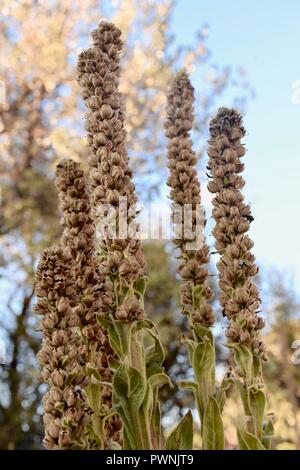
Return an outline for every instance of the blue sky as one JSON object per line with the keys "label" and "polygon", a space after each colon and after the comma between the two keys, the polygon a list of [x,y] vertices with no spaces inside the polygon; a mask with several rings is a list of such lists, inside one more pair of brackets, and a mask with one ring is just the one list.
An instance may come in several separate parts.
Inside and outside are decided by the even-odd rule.
{"label": "blue sky", "polygon": [[[267,269],[279,268],[295,275],[295,285],[300,291],[300,249],[298,245],[300,226],[300,104],[292,104],[292,83],[300,78],[299,46],[300,42],[300,2],[296,0],[263,0],[256,2],[241,0],[178,0],[172,25],[180,42],[188,43],[193,41],[195,33],[204,22],[210,25],[210,32],[207,44],[218,64],[230,64],[245,67],[251,86],[256,90],[256,98],[248,102],[244,121],[247,131],[247,135],[244,141],[248,150],[245,160],[246,198],[251,204],[255,220],[251,227],[251,235],[255,243],[255,254],[260,265]],[[195,76],[192,82],[197,90],[201,89],[201,80]],[[219,104],[231,105],[225,99]]]}

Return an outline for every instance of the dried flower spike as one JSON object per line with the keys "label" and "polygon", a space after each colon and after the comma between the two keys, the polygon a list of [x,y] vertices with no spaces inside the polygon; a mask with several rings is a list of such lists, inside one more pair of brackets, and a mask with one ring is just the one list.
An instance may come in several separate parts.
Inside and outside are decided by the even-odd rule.
{"label": "dried flower spike", "polygon": [[241,190],[244,185],[244,180],[240,174],[244,167],[240,160],[245,153],[244,147],[241,143],[241,139],[245,134],[241,116],[237,111],[224,108],[221,108],[216,117],[211,120],[210,126],[209,157],[209,168],[212,178],[207,188],[216,195],[213,201],[213,216],[216,222],[213,234],[216,240],[216,248],[221,253],[221,258],[218,264],[220,288],[222,292],[221,305],[230,322],[227,335],[231,343],[243,344],[251,350],[254,355],[264,358],[265,348],[259,333],[264,324],[263,319],[257,315],[260,305],[259,292],[252,279],[257,274],[258,270],[255,264],[255,258],[251,251],[253,243],[247,234],[252,220],[250,206],[245,204]]}
{"label": "dried flower spike", "polygon": [[[162,373],[163,352],[154,327],[150,321],[145,319],[143,300],[145,286],[144,269],[144,257],[135,219],[136,213],[135,206],[137,201],[126,149],[126,133],[124,125],[125,113],[124,97],[119,93],[120,55],[122,48],[121,33],[112,23],[102,22],[92,34],[94,46],[80,54],[78,62],[78,80],[82,90],[82,95],[89,110],[86,119],[87,138],[93,154],[89,160],[92,210],[96,221],[102,222],[107,210],[113,211],[116,233],[110,234],[111,223],[106,227],[101,226],[100,257],[99,273],[105,279],[104,292],[112,293],[112,301],[103,312],[101,322],[108,330],[109,340],[118,358],[113,363],[113,402],[124,423],[124,446],[128,449],[145,449],[158,448],[160,444],[159,404],[156,399],[157,389],[166,379]],[[161,374],[159,382],[152,381],[146,371],[151,369],[154,356],[145,356],[144,337],[148,332],[161,353],[161,358],[154,371]],[[129,392],[135,386],[142,400],[133,402]],[[123,228],[119,229],[123,221]],[[148,391],[145,396],[146,387]]]}
{"label": "dried flower spike", "polygon": [[[209,301],[212,296],[208,281],[208,271],[206,266],[209,261],[209,249],[204,240],[205,215],[201,203],[200,185],[196,170],[197,159],[192,147],[192,141],[190,135],[194,120],[194,91],[187,74],[183,71],[177,74],[171,84],[167,99],[167,109],[166,134],[169,139],[168,150],[168,166],[170,170],[168,181],[171,191],[173,223],[179,223],[179,233],[175,235],[174,243],[180,250],[180,263],[178,271],[183,281],[181,292],[182,313],[188,316],[193,335],[191,339],[186,340],[191,364],[194,370],[196,383],[187,383],[186,386],[193,389],[198,407],[201,424],[201,432],[204,449],[224,449],[224,435],[220,409],[216,399],[215,366],[215,350],[214,341],[210,328],[214,323],[215,319],[212,307]],[[213,413],[217,426],[212,430],[207,418]],[[204,362],[207,367],[200,367]],[[211,433],[215,436],[211,440]]]}
{"label": "dried flower spike", "polygon": [[[122,48],[121,33],[112,23],[101,22],[98,27],[92,34],[94,46],[80,54],[78,62],[78,80],[89,112],[86,117],[86,126],[88,133],[88,141],[91,147],[92,155],[89,161],[90,169],[91,199],[94,213],[96,219],[108,205],[115,210],[116,227],[119,228],[121,217],[125,218],[125,234],[117,233],[112,237],[103,230],[101,243],[102,255],[101,274],[107,275],[109,282],[120,283],[121,287],[133,285],[144,277],[144,257],[140,241],[137,235],[138,228],[135,223],[135,207],[137,200],[134,186],[131,179],[132,173],[128,165],[128,156],[126,148],[126,132],[124,126],[124,97],[119,93],[120,53]],[[110,311],[116,318],[128,321],[144,318],[143,307],[139,298],[130,292],[130,297],[135,297],[134,302],[128,302],[126,295],[122,302],[116,302],[114,306]],[[120,205],[121,201],[125,203],[125,216]],[[130,237],[127,232],[129,227],[131,232]]]}
{"label": "dried flower spike", "polygon": [[43,252],[36,274],[36,293],[38,301],[34,309],[43,316],[41,323],[44,336],[42,347],[38,354],[39,360],[43,367],[42,376],[44,380],[50,387],[43,400],[45,412],[44,419],[45,431],[44,446],[50,450],[80,448],[85,449],[89,448],[88,436],[86,428],[90,421],[90,411],[82,390],[85,385],[86,378],[82,364],[84,360],[76,329],[78,322],[78,318],[74,311],[74,307],[77,302],[77,296],[74,276],[71,269],[72,260],[67,251],[60,247],[55,247]]}
{"label": "dried flower spike", "polygon": [[[245,204],[241,190],[244,186],[244,180],[240,174],[244,168],[241,159],[245,153],[245,149],[241,142],[245,134],[241,116],[239,112],[233,109],[221,108],[210,123],[210,136],[208,153],[209,159],[208,169],[212,175],[208,188],[215,196],[213,200],[213,216],[216,222],[213,234],[216,240],[216,247],[220,255],[220,260],[217,265],[219,273],[219,285],[221,292],[220,301],[224,315],[229,319],[229,325],[227,329],[228,345],[234,350],[237,372],[241,378],[243,386],[238,388],[241,392],[246,414],[249,418],[245,432],[250,432],[257,437],[256,445],[264,448],[263,423],[265,404],[265,398],[261,389],[263,384],[261,361],[265,359],[265,346],[261,338],[260,330],[264,327],[264,321],[258,314],[261,302],[258,289],[252,280],[258,271],[254,255],[250,252],[254,244],[247,234],[252,218],[250,206]],[[260,413],[259,418],[253,408],[260,403]],[[246,439],[241,438],[241,428],[239,438],[240,443]]]}
{"label": "dried flower spike", "polygon": [[[179,213],[182,223],[180,237],[174,240],[175,245],[180,249],[181,262],[178,271],[184,281],[181,298],[182,299],[183,313],[189,315],[190,321],[208,327],[213,325],[215,320],[211,305],[207,302],[212,298],[212,293],[208,283],[208,270],[204,267],[209,261],[209,249],[204,240],[203,232],[206,222],[204,212],[201,204],[200,185],[196,169],[197,159],[192,147],[192,141],[189,134],[192,128],[194,119],[193,111],[194,91],[186,72],[179,72],[172,82],[168,96],[167,109],[166,134],[169,139],[168,150],[168,166],[170,170],[170,175],[168,179],[168,184],[171,188],[170,195],[172,200],[173,218],[174,223]],[[197,298],[195,298],[195,292],[198,292]]]}
{"label": "dried flower spike", "polygon": [[[86,349],[86,357],[85,372],[91,382],[93,376],[100,376],[102,381],[111,382],[111,371],[108,365],[108,358],[115,356],[109,344],[107,333],[100,324],[98,317],[106,310],[108,301],[113,301],[107,290],[105,297],[99,286],[105,280],[98,274],[95,240],[95,226],[91,216],[90,200],[84,173],[79,164],[69,159],[64,159],[57,165],[56,174],[56,185],[59,190],[60,209],[63,215],[62,222],[64,229],[61,242],[69,251],[72,258],[72,266],[78,298],[74,311],[78,316],[78,322],[82,344]],[[111,388],[99,385],[97,406],[94,412],[93,421],[101,421],[101,417],[110,411],[112,404]],[[104,433],[100,447],[109,448],[112,442],[120,442],[120,433],[121,423],[114,415],[111,419],[105,420]],[[96,385],[89,384],[86,389],[91,409],[94,402],[93,398],[96,392]]]}

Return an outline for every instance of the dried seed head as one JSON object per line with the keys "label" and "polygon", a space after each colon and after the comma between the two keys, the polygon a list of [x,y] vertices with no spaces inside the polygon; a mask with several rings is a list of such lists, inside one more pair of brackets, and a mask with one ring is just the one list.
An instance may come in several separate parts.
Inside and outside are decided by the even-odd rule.
{"label": "dried seed head", "polygon": [[264,359],[264,347],[256,347],[261,343],[259,330],[264,321],[257,315],[260,305],[259,293],[251,278],[257,273],[254,256],[250,253],[253,243],[247,235],[252,219],[250,207],[245,204],[241,189],[245,185],[242,176],[237,176],[243,169],[240,159],[245,152],[240,140],[245,134],[241,116],[239,112],[233,109],[221,108],[210,123],[209,160],[208,168],[211,173],[212,179],[208,189],[215,194],[213,201],[213,216],[217,224],[213,231],[216,241],[216,248],[221,252],[221,258],[218,264],[219,276],[219,284],[222,291],[221,299],[221,306],[230,323],[226,333],[230,342],[243,344]]}
{"label": "dried seed head", "polygon": [[[81,365],[77,362],[80,360],[78,335],[74,330],[75,323],[73,307],[78,301],[75,289],[70,287],[75,284],[74,274],[71,268],[71,258],[63,247],[55,247],[43,252],[36,274],[37,287],[36,292],[38,297],[44,295],[38,299],[37,307],[42,306],[43,319],[41,323],[44,335],[41,349],[38,354],[38,358],[43,366],[42,377],[50,386],[49,392],[45,394],[43,400],[44,408],[46,413],[44,417],[45,433],[44,445],[48,449],[59,449],[63,446],[71,448],[77,440],[82,438],[83,430],[78,426],[73,427],[68,439],[63,441],[59,438],[65,431],[65,419],[69,406],[64,397],[66,391],[71,391],[83,382],[84,376]],[[86,408],[85,397],[76,403],[76,410]],[[49,298],[54,298],[54,303],[49,302]]]}
{"label": "dried seed head", "polygon": [[[199,210],[201,206],[200,184],[197,175],[196,165],[197,161],[196,156],[192,148],[192,143],[189,132],[192,128],[194,119],[194,91],[186,72],[179,72],[171,84],[167,100],[167,119],[165,124],[166,135],[169,139],[168,150],[168,166],[170,170],[168,184],[171,188],[170,195],[174,203],[172,207],[173,211],[173,221],[176,217],[176,211],[184,215],[183,225],[184,231],[180,225],[176,234],[174,244],[181,249],[181,262],[179,268],[179,272],[184,282],[181,291],[182,313],[189,315],[192,322],[202,323],[203,325],[210,326],[214,323],[214,315],[211,307],[208,303],[211,296],[211,291],[208,287],[208,271],[202,266],[209,262],[209,249],[205,243],[199,248],[191,249],[191,242],[195,243],[203,230],[206,222],[205,217],[201,218],[202,226],[199,226]],[[185,209],[188,203],[191,209],[190,214],[191,220],[187,220]],[[194,293],[195,289],[200,293],[196,299]],[[184,227],[191,226],[189,231]]]}

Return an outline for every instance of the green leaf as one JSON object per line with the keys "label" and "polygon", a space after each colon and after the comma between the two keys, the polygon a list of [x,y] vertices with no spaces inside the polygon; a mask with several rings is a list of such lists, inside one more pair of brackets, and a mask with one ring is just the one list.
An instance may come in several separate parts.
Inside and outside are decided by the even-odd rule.
{"label": "green leaf", "polygon": [[169,376],[166,374],[162,372],[160,373],[158,373],[151,376],[148,380],[150,386],[153,390],[157,388],[159,388],[164,385],[167,384],[172,388],[174,388]]}
{"label": "green leaf", "polygon": [[249,404],[251,412],[251,415],[253,419],[255,434],[260,439],[262,439],[263,427],[263,422],[266,404],[266,399],[263,391],[259,390],[250,389]]}
{"label": "green leaf", "polygon": [[156,400],[155,403],[155,407],[152,415],[151,422],[151,435],[156,437],[155,438],[156,442],[156,447],[153,447],[159,449],[162,447],[161,440],[161,413],[160,404],[158,400]]}
{"label": "green leaf", "polygon": [[196,323],[193,325],[193,329],[196,335],[199,340],[202,340],[206,338],[213,344],[214,344],[214,340],[212,332],[209,328],[205,327],[202,325],[198,323]]}
{"label": "green leaf", "polygon": [[146,287],[146,283],[147,279],[144,275],[144,277],[140,278],[135,282],[134,286],[134,290],[138,293],[141,298],[143,298],[145,293]]}
{"label": "green leaf", "polygon": [[194,370],[198,387],[197,402],[199,410],[201,421],[203,418],[203,414],[209,398],[209,395],[214,395],[215,391],[215,351],[213,346],[208,340],[202,342],[197,345],[194,351],[192,363],[192,366]]}
{"label": "green leaf", "polygon": [[207,372],[211,373],[214,369],[215,363],[215,352],[213,347],[211,343],[206,341],[207,342],[202,342],[197,345],[194,351],[192,360],[192,364],[196,377],[199,378],[205,373],[207,376]]}
{"label": "green leaf", "polygon": [[187,340],[185,336],[182,336],[182,343],[186,345],[188,351],[189,361],[192,366],[192,364],[194,351],[196,347],[197,343],[193,340],[188,339]]}
{"label": "green leaf", "polygon": [[203,446],[204,450],[224,450],[224,433],[223,424],[220,412],[219,407],[216,400],[213,396],[210,396],[207,405],[205,409],[203,422],[202,427],[203,442]]}
{"label": "green leaf", "polygon": [[180,386],[184,389],[193,391],[196,395],[197,393],[198,388],[196,383],[192,381],[180,381],[179,383],[179,387]]}
{"label": "green leaf", "polygon": [[180,421],[176,427],[167,438],[165,446],[165,450],[192,450],[193,444],[193,420],[192,415],[190,409],[186,414]]}
{"label": "green leaf", "polygon": [[127,400],[129,392],[129,380],[128,375],[127,368],[125,365],[121,365],[117,370],[114,375],[113,380],[113,386],[115,393],[118,398],[119,399],[123,399]]}
{"label": "green leaf", "polygon": [[[113,337],[114,343],[118,349],[119,350],[113,350],[121,357],[124,358],[124,356],[129,354],[131,342],[132,332],[134,326],[134,322],[128,323],[121,320],[117,320],[113,319],[112,323],[115,333]],[[109,335],[111,334],[112,328],[111,326],[108,331]],[[117,351],[120,350],[120,356]],[[114,349],[112,345],[112,349]]]}
{"label": "green leaf", "polygon": [[250,414],[250,408],[249,403],[247,390],[244,386],[242,382],[238,379],[231,379],[232,383],[236,386],[241,398],[243,404],[244,410],[246,415]]}
{"label": "green leaf", "polygon": [[102,399],[101,401],[102,387],[98,384],[93,384],[91,381],[86,388],[86,392],[88,400],[89,405],[94,413],[97,415],[99,415],[101,411],[101,407]]}
{"label": "green leaf", "polygon": [[242,372],[243,376],[247,378],[249,385],[252,381],[252,377],[253,357],[251,352],[246,346],[240,345],[236,345],[234,346],[235,352],[235,360],[241,372]]}
{"label": "green leaf", "polygon": [[149,346],[146,350],[146,369],[147,377],[151,377],[150,376],[161,372],[162,370],[162,364],[165,358],[165,355],[164,350],[160,341],[158,337],[154,336],[153,335],[154,342],[153,344]]}
{"label": "green leaf", "polygon": [[136,369],[132,367],[128,367],[129,386],[128,395],[128,400],[130,403],[131,408],[138,410],[142,404],[144,400],[146,392],[147,386],[147,382],[144,376]]}
{"label": "green leaf", "polygon": [[225,404],[226,398],[226,393],[230,388],[231,387],[233,382],[231,378],[225,377],[224,378],[222,382],[221,387],[217,390],[215,398],[216,398],[221,414],[222,412]]}
{"label": "green leaf", "polygon": [[237,434],[239,446],[240,450],[266,450],[266,449],[260,440],[252,433],[247,430],[247,424],[252,421],[250,417],[243,417],[240,421],[237,430]]}
{"label": "green leaf", "polygon": [[258,378],[258,379],[262,377],[262,362],[261,357],[254,354],[253,357],[253,370],[254,378]]}
{"label": "green leaf", "polygon": [[118,361],[115,357],[111,356],[109,356],[108,359],[108,364],[110,369],[114,372],[117,370],[120,365],[119,359]]}
{"label": "green leaf", "polygon": [[141,330],[142,329],[146,329],[151,335],[156,334],[153,332],[156,332],[156,328],[152,321],[149,319],[142,319],[144,320],[139,320],[135,321],[133,326],[135,331]]}
{"label": "green leaf", "polygon": [[114,326],[115,325],[110,324],[107,331],[108,333],[108,337],[110,345],[112,349],[117,355],[120,359],[121,358],[123,354],[122,349],[122,345],[120,341],[120,338]]}
{"label": "green leaf", "polygon": [[263,435],[262,442],[264,446],[267,450],[270,450],[271,449],[272,439],[274,434],[273,415],[271,415],[264,424],[263,429]]}

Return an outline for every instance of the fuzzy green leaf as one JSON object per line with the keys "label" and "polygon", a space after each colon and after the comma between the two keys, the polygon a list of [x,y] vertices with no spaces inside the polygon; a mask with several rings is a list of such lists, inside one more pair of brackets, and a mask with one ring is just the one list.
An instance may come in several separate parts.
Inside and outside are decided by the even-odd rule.
{"label": "fuzzy green leaf", "polygon": [[188,351],[189,361],[192,366],[193,356],[194,352],[197,345],[197,344],[194,340],[186,339],[186,337],[184,336],[182,336],[182,343],[186,345]]}
{"label": "fuzzy green leaf", "polygon": [[192,450],[193,442],[193,420],[192,415],[190,409],[186,414],[180,421],[176,427],[167,438],[165,446],[165,450]]}
{"label": "fuzzy green leaf", "polygon": [[262,438],[263,428],[263,422],[266,404],[266,399],[263,391],[259,390],[250,389],[250,393],[249,402],[252,418],[253,418],[255,433],[260,439]]}
{"label": "fuzzy green leaf", "polygon": [[149,384],[152,389],[159,388],[164,385],[167,384],[172,388],[174,388],[169,376],[163,372],[152,375],[148,380]]}
{"label": "fuzzy green leaf", "polygon": [[197,402],[199,408],[200,418],[203,419],[203,414],[209,398],[209,395],[213,395],[215,392],[215,351],[213,345],[208,341],[203,341],[197,345],[194,351],[192,363],[192,366],[194,370],[198,387]]}
{"label": "fuzzy green leaf", "polygon": [[205,373],[210,372],[214,369],[215,361],[215,354],[213,346],[208,342],[200,342],[196,347],[194,351],[192,363],[193,368],[195,372],[196,377],[201,377]]}
{"label": "fuzzy green leaf", "polygon": [[270,450],[271,449],[272,439],[274,434],[273,415],[269,417],[268,417],[267,421],[264,423],[263,430],[263,435],[262,442],[264,446],[267,450]]}
{"label": "fuzzy green leaf", "polygon": [[136,369],[128,366],[129,388],[128,399],[132,408],[139,409],[143,402],[145,397],[147,387],[147,383],[145,377]]}
{"label": "fuzzy green leaf", "polygon": [[196,323],[193,325],[193,329],[195,333],[199,340],[204,340],[202,339],[208,338],[213,345],[214,341],[213,335],[210,329],[205,327],[202,325],[198,323]]}
{"label": "fuzzy green leaf", "polygon": [[179,384],[183,389],[190,390],[194,392],[195,393],[197,393],[197,384],[195,382],[191,381],[180,381]]}
{"label": "fuzzy green leaf", "polygon": [[241,398],[243,404],[244,410],[246,415],[250,414],[250,408],[249,403],[247,390],[244,386],[242,382],[238,379],[231,379],[232,383],[236,386]]}
{"label": "fuzzy green leaf", "polygon": [[231,378],[225,377],[224,378],[222,382],[221,387],[217,390],[216,394],[216,398],[221,414],[222,412],[225,404],[226,398],[226,392],[229,390],[233,383]]}
{"label": "fuzzy green leaf", "polygon": [[116,330],[112,324],[110,324],[107,331],[108,333],[108,337],[110,345],[112,349],[117,355],[118,357],[122,357],[122,345],[120,341],[120,338]]}
{"label": "fuzzy green leaf", "polygon": [[154,343],[147,348],[146,351],[146,369],[147,377],[151,377],[150,376],[161,372],[162,370],[162,364],[165,358],[165,354],[159,338],[155,336],[154,339]]}
{"label": "fuzzy green leaf", "polygon": [[113,380],[113,386],[115,393],[119,400],[120,399],[125,399],[125,401],[128,397],[129,391],[129,381],[127,369],[125,365],[121,365],[117,370],[114,375]]}
{"label": "fuzzy green leaf", "polygon": [[151,422],[151,435],[156,437],[155,438],[156,442],[156,447],[154,448],[161,448],[161,413],[160,404],[158,400],[155,400],[155,407],[152,415]]}
{"label": "fuzzy green leaf", "polygon": [[134,289],[138,295],[142,298],[143,298],[145,293],[146,287],[146,283],[147,279],[146,277],[142,277],[137,280],[134,285]]}
{"label": "fuzzy green leaf", "polygon": [[207,405],[205,409],[203,423],[202,428],[203,442],[203,446],[204,450],[224,450],[224,433],[223,424],[220,412],[219,407],[215,398],[210,395]]}
{"label": "fuzzy green leaf", "polygon": [[239,446],[240,450],[266,450],[266,449],[260,440],[252,433],[247,430],[247,424],[251,421],[251,417],[245,417],[240,420],[237,430],[237,434]]}
{"label": "fuzzy green leaf", "polygon": [[238,366],[244,377],[246,377],[249,383],[253,382],[252,381],[253,356],[252,355],[251,351],[245,346],[241,345],[236,345],[234,346],[235,352],[235,360]]}

